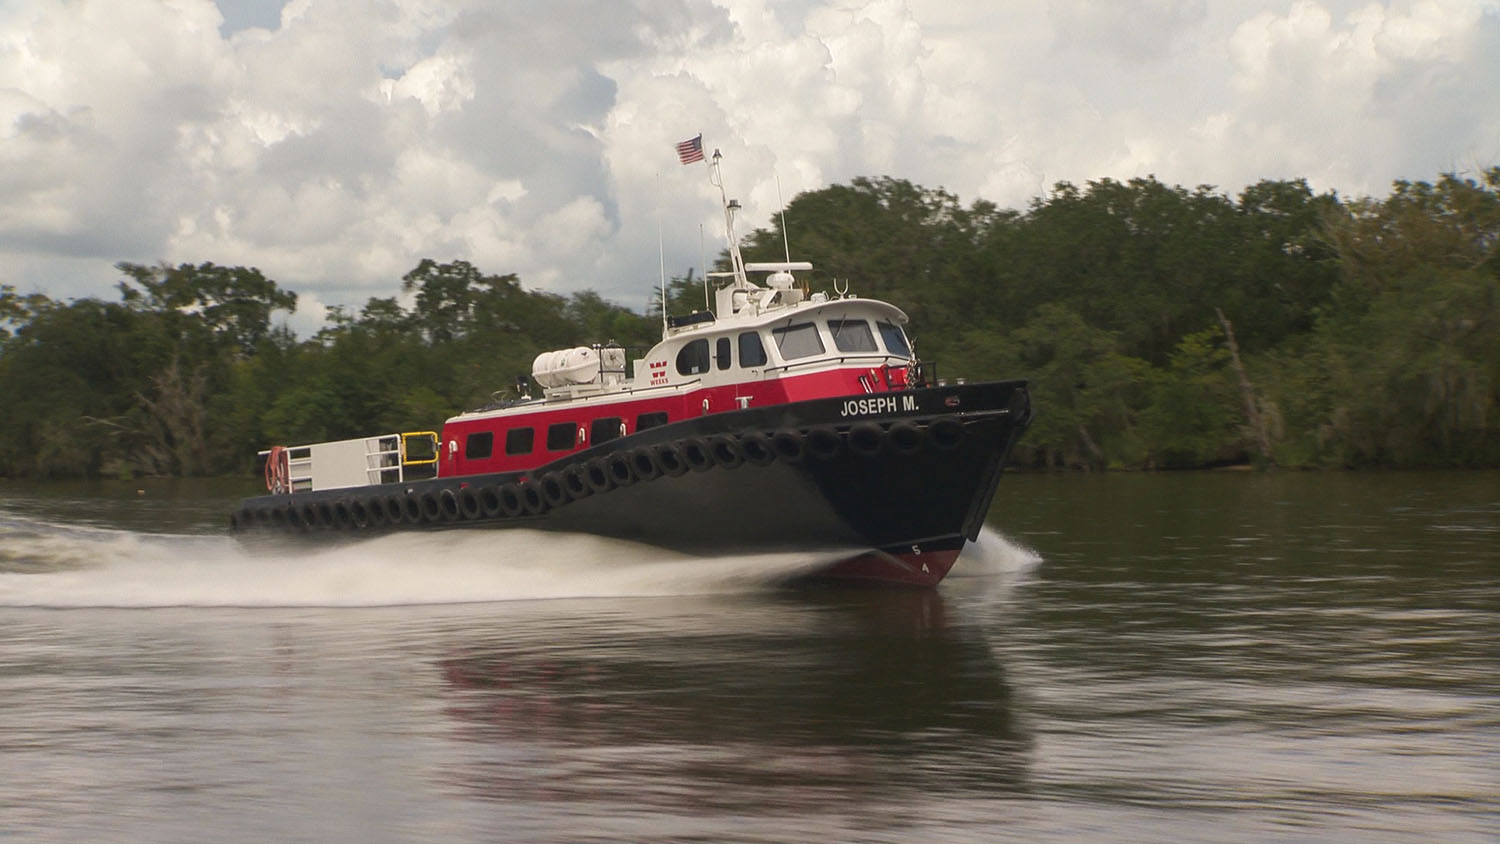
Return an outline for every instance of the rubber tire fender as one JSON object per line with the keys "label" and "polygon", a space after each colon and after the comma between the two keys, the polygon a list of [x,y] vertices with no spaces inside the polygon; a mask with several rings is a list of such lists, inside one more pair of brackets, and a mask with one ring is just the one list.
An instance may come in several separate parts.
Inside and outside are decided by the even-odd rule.
{"label": "rubber tire fender", "polygon": [[966,433],[962,422],[953,416],[945,416],[935,420],[929,425],[927,433],[929,439],[935,447],[944,450],[951,450],[958,447],[962,442]]}
{"label": "rubber tire fender", "polygon": [[349,523],[352,528],[361,530],[369,527],[369,514],[363,500],[357,497],[341,500],[340,505],[346,508],[349,515]]}
{"label": "rubber tire fender", "polygon": [[368,526],[372,528],[383,528],[387,522],[382,500],[377,494],[365,498],[363,503],[367,516]]}
{"label": "rubber tire fender", "polygon": [[698,472],[706,471],[715,465],[714,457],[706,441],[696,436],[682,441],[680,445],[686,465],[693,471]]}
{"label": "rubber tire fender", "polygon": [[446,522],[455,522],[461,520],[463,516],[457,494],[452,488],[444,488],[438,492],[438,499],[441,509],[440,520]]}
{"label": "rubber tire fender", "polygon": [[740,436],[739,445],[747,463],[757,466],[766,466],[776,461],[777,455],[771,445],[770,438],[765,434],[757,431],[753,431]]}
{"label": "rubber tire fender", "polygon": [[483,510],[478,494],[478,490],[471,486],[460,487],[457,493],[459,510],[464,520],[473,520],[481,517]]}
{"label": "rubber tire fender", "polygon": [[443,506],[437,491],[429,489],[421,493],[420,497],[423,523],[432,524],[443,521]]}
{"label": "rubber tire fender", "polygon": [[609,478],[617,487],[625,487],[635,483],[636,477],[633,462],[627,453],[621,452],[616,452],[604,458]]}
{"label": "rubber tire fender", "polygon": [[657,464],[660,468],[663,475],[670,477],[678,477],[689,471],[689,466],[684,456],[682,448],[676,442],[663,442],[652,447]]}
{"label": "rubber tire fender", "polygon": [[788,464],[797,464],[802,462],[806,455],[806,450],[802,435],[797,430],[788,428],[776,431],[770,438],[771,447],[777,458]]}
{"label": "rubber tire fender", "polygon": [[422,496],[414,490],[408,490],[403,496],[403,509],[406,522],[412,524],[420,524],[424,522],[425,509],[422,502]]}
{"label": "rubber tire fender", "polygon": [[561,478],[569,496],[573,500],[581,499],[590,495],[593,491],[588,481],[584,465],[575,463],[567,466],[560,472]]}
{"label": "rubber tire fender", "polygon": [[541,477],[537,482],[544,499],[550,509],[566,505],[571,500],[560,473],[556,472],[549,472]]}
{"label": "rubber tire fender", "polygon": [[878,456],[884,449],[885,433],[879,425],[873,422],[862,422],[851,426],[847,436],[847,442],[849,450],[856,455],[869,458]]}
{"label": "rubber tire fender", "polygon": [[492,484],[488,484],[474,488],[474,496],[478,504],[479,511],[475,518],[488,519],[498,518],[501,512],[496,485]]}
{"label": "rubber tire fender", "polygon": [[709,445],[711,453],[715,462],[720,468],[729,469],[737,468],[745,463],[746,457],[744,452],[738,441],[726,436],[719,435],[711,438]]}
{"label": "rubber tire fender", "polygon": [[640,447],[632,450],[629,454],[631,465],[638,480],[646,482],[652,481],[661,476],[663,472],[652,449],[645,447]]}
{"label": "rubber tire fender", "polygon": [[501,513],[505,518],[514,518],[522,514],[525,510],[525,503],[519,487],[516,483],[503,483],[496,492],[500,503]]}
{"label": "rubber tire fender", "polygon": [[592,492],[597,493],[607,492],[614,487],[606,461],[602,458],[591,460],[584,468],[585,478]]}
{"label": "rubber tire fender", "polygon": [[547,512],[547,502],[538,485],[535,481],[525,481],[518,486],[524,510],[527,515],[537,516]]}
{"label": "rubber tire fender", "polygon": [[837,431],[831,428],[823,427],[815,427],[808,431],[804,441],[807,454],[821,461],[829,461],[837,457],[842,450],[843,442]]}
{"label": "rubber tire fender", "polygon": [[911,456],[920,452],[924,444],[925,436],[922,430],[911,422],[902,421],[893,424],[887,433],[887,440],[890,450],[895,454],[901,456]]}
{"label": "rubber tire fender", "polygon": [[406,511],[404,505],[404,497],[395,493],[383,497],[383,508],[386,514],[387,522],[393,525],[399,525],[406,521]]}

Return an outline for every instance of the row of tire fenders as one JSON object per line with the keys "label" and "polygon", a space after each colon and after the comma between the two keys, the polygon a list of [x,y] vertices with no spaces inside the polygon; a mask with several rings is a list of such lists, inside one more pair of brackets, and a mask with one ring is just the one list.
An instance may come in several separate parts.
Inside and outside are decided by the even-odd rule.
{"label": "row of tire fenders", "polygon": [[923,426],[905,420],[885,427],[875,422],[859,422],[843,432],[831,427],[814,427],[804,431],[788,428],[769,433],[754,431],[742,434],[695,437],[621,450],[515,481],[381,492],[354,492],[341,498],[247,504],[231,516],[231,530],[358,530],[406,525],[431,525],[540,516],[579,499],[663,477],[676,477],[691,472],[809,461],[831,462],[846,450],[856,457],[873,458],[886,454],[911,457],[928,447],[948,451],[959,446],[965,434],[962,422],[948,415]]}

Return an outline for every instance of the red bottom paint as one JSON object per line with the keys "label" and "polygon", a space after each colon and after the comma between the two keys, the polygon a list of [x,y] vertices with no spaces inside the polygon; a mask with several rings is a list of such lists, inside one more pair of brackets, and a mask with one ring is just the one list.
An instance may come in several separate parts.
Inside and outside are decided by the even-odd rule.
{"label": "red bottom paint", "polygon": [[918,552],[890,553],[879,551],[870,551],[837,563],[818,574],[818,578],[867,581],[921,587],[933,587],[945,577],[957,559],[961,548]]}

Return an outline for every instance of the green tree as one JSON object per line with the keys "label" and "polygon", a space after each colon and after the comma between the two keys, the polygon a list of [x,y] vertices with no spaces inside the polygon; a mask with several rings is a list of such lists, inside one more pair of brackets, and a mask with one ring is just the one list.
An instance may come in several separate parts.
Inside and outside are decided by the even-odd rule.
{"label": "green tree", "polygon": [[205,327],[223,342],[242,354],[250,354],[270,329],[271,314],[278,310],[295,311],[297,294],[282,289],[255,268],[217,266],[213,263],[147,266],[123,262],[115,266],[129,278],[119,283],[122,300],[128,307],[160,314],[180,314]]}
{"label": "green tree", "polygon": [[1435,182],[1396,182],[1389,198],[1356,200],[1325,216],[1320,236],[1337,251],[1341,275],[1313,333],[1290,354],[1276,357],[1277,393],[1296,452],[1309,459],[1336,465],[1492,465],[1500,456],[1500,348],[1500,236],[1500,168],[1493,168],[1479,181],[1448,175]]}
{"label": "green tree", "polygon": [[1008,339],[1019,370],[1032,380],[1033,401],[1039,412],[1026,439],[1028,450],[1040,453],[1042,465],[1101,468],[1139,464],[1142,455],[1135,419],[1149,398],[1150,368],[1146,362],[1119,353],[1116,334],[1090,326],[1075,312],[1061,304],[1046,304]]}
{"label": "green tree", "polygon": [[[917,349],[948,378],[1030,377],[1039,414],[1016,457],[1033,465],[1083,467],[1188,467],[1253,458],[1283,465],[1498,465],[1500,454],[1500,167],[1471,179],[1446,174],[1433,182],[1397,182],[1386,198],[1342,201],[1299,180],[1258,182],[1231,199],[1207,185],[1187,190],[1148,179],[1061,184],[1019,213],[885,176],[800,194],[786,208],[794,258],[818,267],[804,278],[820,291],[847,277],[854,293],[885,298],[908,312]],[[120,301],[56,301],[0,284],[0,474],[37,476],[244,471],[264,446],[436,427],[450,413],[489,402],[544,350],[611,340],[630,346],[651,345],[660,335],[661,301],[641,315],[584,291],[565,296],[523,288],[515,274],[489,275],[468,262],[423,260],[398,283],[402,294],[330,311],[326,329],[305,340],[271,324],[272,316],[295,307],[296,296],[253,269],[206,264],[121,265]],[[786,235],[779,214],[742,244],[748,260],[783,260]],[[668,284],[665,306],[670,314],[700,309],[703,289],[691,271]]]}
{"label": "green tree", "polygon": [[402,292],[416,292],[414,318],[430,342],[436,344],[447,343],[465,335],[471,327],[474,317],[474,305],[482,286],[491,289],[516,284],[515,276],[487,277],[465,260],[441,264],[429,259],[423,259],[418,266],[402,277]]}
{"label": "green tree", "polygon": [[1220,462],[1237,462],[1245,459],[1246,452],[1237,392],[1227,367],[1230,355],[1224,344],[1224,334],[1216,327],[1185,336],[1174,350],[1167,369],[1152,379],[1151,404],[1142,414],[1143,437],[1150,443],[1150,464],[1164,468],[1188,468]]}
{"label": "green tree", "polygon": [[23,324],[27,316],[27,311],[21,298],[15,293],[15,289],[12,285],[0,284],[0,342],[9,337],[11,333],[9,326]]}

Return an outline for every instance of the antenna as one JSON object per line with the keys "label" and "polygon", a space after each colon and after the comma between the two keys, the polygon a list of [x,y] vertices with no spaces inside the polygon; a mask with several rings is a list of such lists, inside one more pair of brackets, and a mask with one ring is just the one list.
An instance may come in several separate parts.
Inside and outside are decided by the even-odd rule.
{"label": "antenna", "polygon": [[660,205],[661,190],[660,181],[660,170],[657,170],[657,208],[658,238],[660,269],[660,284],[663,331],[662,336],[665,340],[668,335],[666,278],[665,274],[664,251]]}
{"label": "antenna", "polygon": [[775,178],[778,196],[778,205],[780,208],[780,213],[785,253],[785,258],[787,263],[791,263],[789,245],[789,233],[787,229],[785,214],[785,204],[782,197],[781,184],[779,178],[779,173]]}
{"label": "antenna", "polygon": [[705,299],[705,311],[711,311],[710,303],[709,280],[708,282],[709,275],[706,264],[706,256],[704,244],[704,232],[703,225],[700,221],[699,227],[700,243],[700,270],[702,274]]}

